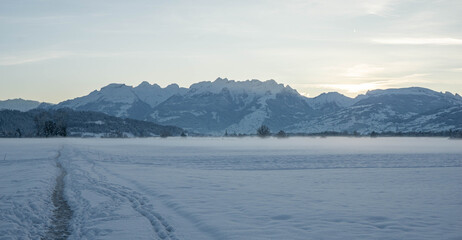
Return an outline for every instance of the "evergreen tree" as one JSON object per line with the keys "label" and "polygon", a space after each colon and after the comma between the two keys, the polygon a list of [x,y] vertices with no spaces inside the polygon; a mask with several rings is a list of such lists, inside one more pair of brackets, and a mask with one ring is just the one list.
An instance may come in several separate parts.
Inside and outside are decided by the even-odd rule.
{"label": "evergreen tree", "polygon": [[370,137],[377,137],[378,135],[378,133],[374,131],[373,130],[370,134]]}
{"label": "evergreen tree", "polygon": [[260,137],[267,137],[271,135],[270,128],[265,125],[261,125],[257,130],[257,135]]}
{"label": "evergreen tree", "polygon": [[276,135],[276,137],[280,138],[284,138],[288,136],[287,135],[283,130],[280,130]]}

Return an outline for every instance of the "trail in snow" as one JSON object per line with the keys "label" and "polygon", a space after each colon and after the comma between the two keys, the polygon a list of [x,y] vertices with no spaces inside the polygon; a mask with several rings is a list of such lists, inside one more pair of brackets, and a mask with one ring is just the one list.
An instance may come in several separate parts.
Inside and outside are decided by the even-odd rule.
{"label": "trail in snow", "polygon": [[124,202],[128,202],[133,210],[134,210],[147,219],[155,232],[158,238],[163,239],[175,240],[179,238],[177,238],[174,233],[174,228],[159,214],[152,210],[155,208],[150,204],[148,199],[139,193],[128,188],[120,185],[108,183],[103,183],[99,182],[99,192],[114,199],[118,199]]}
{"label": "trail in snow", "polygon": [[[74,148],[69,148],[67,153],[73,162],[67,162],[71,179],[69,189],[72,195],[73,204],[76,208],[76,217],[72,221],[74,231],[71,239],[89,238],[98,237],[105,237],[123,239],[124,227],[129,226],[131,228],[130,234],[136,234],[137,230],[133,229],[133,225],[138,225],[137,227],[144,228],[138,234],[146,233],[139,238],[143,238],[169,240],[175,240],[179,239],[175,234],[175,230],[171,224],[160,214],[155,211],[156,208],[145,195],[129,187],[123,185],[110,182],[103,173],[106,170],[97,165],[91,156],[86,155]],[[109,231],[105,227],[94,228],[100,224],[104,225],[105,222],[113,226]],[[147,228],[151,228],[151,234],[147,233]],[[120,233],[111,236],[116,230]],[[138,223],[128,224],[132,220]],[[127,220],[128,214],[131,220]],[[138,238],[137,235],[132,238]]]}
{"label": "trail in snow", "polygon": [[64,178],[67,174],[66,170],[63,167],[59,161],[60,155],[61,157],[61,152],[58,152],[58,156],[56,158],[57,163],[56,165],[60,170],[60,175],[56,179],[56,184],[52,196],[52,201],[55,208],[53,211],[52,224],[49,228],[47,233],[43,239],[58,240],[62,240],[67,239],[70,234],[69,225],[70,220],[72,217],[72,211],[66,200],[64,196],[64,189],[65,185],[64,182]]}

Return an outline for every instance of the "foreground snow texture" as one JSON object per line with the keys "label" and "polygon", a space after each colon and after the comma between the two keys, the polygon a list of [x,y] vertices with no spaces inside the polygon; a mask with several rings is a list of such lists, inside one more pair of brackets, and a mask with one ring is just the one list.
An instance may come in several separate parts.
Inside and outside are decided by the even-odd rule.
{"label": "foreground snow texture", "polygon": [[70,223],[70,239],[462,239],[462,141],[437,138],[298,138],[282,139],[224,138],[170,138],[158,139],[0,139],[1,162],[0,173],[0,239],[37,239],[47,234],[53,226],[53,208],[52,196],[57,177],[62,173],[56,164],[61,164],[66,171],[64,195],[73,211]]}

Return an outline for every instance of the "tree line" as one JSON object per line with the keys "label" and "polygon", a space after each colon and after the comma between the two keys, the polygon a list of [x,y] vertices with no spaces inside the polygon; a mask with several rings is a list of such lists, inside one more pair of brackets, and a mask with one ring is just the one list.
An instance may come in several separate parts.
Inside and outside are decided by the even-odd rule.
{"label": "tree line", "polygon": [[335,136],[360,137],[445,137],[461,139],[462,137],[462,130],[458,130],[456,129],[452,130],[434,132],[430,131],[391,132],[393,131],[380,132],[372,131],[368,133],[360,133],[356,131],[340,131],[342,132],[334,131],[326,131],[315,133],[286,133],[285,131],[281,130],[273,134],[270,129],[267,125],[261,125],[258,129],[257,127],[255,134],[243,134],[241,133],[237,134],[235,133],[229,134],[226,129],[224,136],[227,137],[234,137],[257,136],[263,138],[269,137],[271,136],[279,138],[284,138],[292,136],[316,136],[320,137]]}

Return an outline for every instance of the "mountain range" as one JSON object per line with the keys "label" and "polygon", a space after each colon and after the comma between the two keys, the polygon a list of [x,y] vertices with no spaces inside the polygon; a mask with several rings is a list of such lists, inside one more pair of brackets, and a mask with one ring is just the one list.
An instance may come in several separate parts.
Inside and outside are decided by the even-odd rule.
{"label": "mountain range", "polygon": [[43,104],[36,107],[48,109],[68,108],[81,111],[91,111],[102,112],[113,116],[153,122],[159,124],[177,126],[192,132],[215,135],[222,135],[226,132],[240,134],[255,133],[256,129],[263,124],[268,126],[274,132],[281,130],[291,133],[315,133],[331,131],[367,134],[373,132],[436,132],[454,130],[462,130],[462,97],[457,94],[437,92],[429,89],[416,87],[380,90],[373,90],[352,99],[337,92],[324,93],[314,98],[306,98],[288,85],[280,84],[273,80],[263,81],[256,80],[236,81],[220,78],[212,82],[208,81],[196,83],[187,88],[181,88],[176,83],[163,88],[158,85],[144,82],[135,87],[119,84],[110,84],[85,96],[65,101],[55,105]]}

